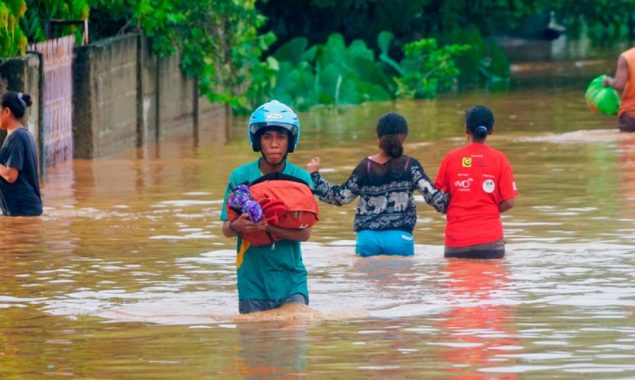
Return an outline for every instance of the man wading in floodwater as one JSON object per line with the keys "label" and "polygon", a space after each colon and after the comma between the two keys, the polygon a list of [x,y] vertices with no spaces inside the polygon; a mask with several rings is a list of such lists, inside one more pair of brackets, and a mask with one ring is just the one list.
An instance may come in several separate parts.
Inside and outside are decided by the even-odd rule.
{"label": "man wading in floodwater", "polygon": [[[279,308],[288,304],[296,304],[309,305],[309,296],[307,282],[307,271],[303,263],[300,242],[309,240],[311,232],[311,228],[291,229],[277,227],[264,220],[254,223],[249,218],[249,214],[244,212],[237,218],[230,221],[227,209],[229,195],[242,184],[249,184],[266,174],[279,173],[297,178],[312,187],[311,177],[305,170],[288,162],[287,154],[295,151],[299,140],[300,130],[299,119],[292,109],[278,101],[273,100],[257,108],[251,115],[248,126],[248,135],[253,150],[262,154],[261,158],[237,168],[230,174],[220,218],[224,221],[222,230],[225,237],[238,237],[236,265],[239,300],[239,312],[242,314]],[[255,246],[242,236],[262,231],[281,239],[273,243],[265,245]]]}

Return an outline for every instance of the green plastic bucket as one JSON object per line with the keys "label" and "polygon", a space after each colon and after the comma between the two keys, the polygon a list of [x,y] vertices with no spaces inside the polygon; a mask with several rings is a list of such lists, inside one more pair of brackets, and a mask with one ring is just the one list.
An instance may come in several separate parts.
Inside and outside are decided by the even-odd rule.
{"label": "green plastic bucket", "polygon": [[602,86],[602,82],[606,75],[600,75],[592,80],[588,86],[584,96],[588,107],[592,112],[607,115],[616,115],[618,111],[620,103],[619,95],[616,90],[611,87],[606,87]]}

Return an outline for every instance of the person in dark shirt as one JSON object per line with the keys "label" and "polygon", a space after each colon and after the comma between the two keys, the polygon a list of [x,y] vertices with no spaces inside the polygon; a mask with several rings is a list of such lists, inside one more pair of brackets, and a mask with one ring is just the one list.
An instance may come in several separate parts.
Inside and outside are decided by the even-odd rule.
{"label": "person in dark shirt", "polygon": [[356,242],[356,253],[361,256],[388,255],[414,256],[414,242],[412,234],[417,218],[415,202],[413,195],[415,188],[421,192],[426,202],[440,212],[445,212],[448,204],[448,196],[437,189],[427,176],[422,165],[415,159],[403,154],[403,144],[408,132],[407,121],[401,114],[390,112],[380,118],[376,128],[380,152],[365,158],[359,163],[350,176],[342,185],[332,185],[319,173],[320,157],[314,157],[307,165],[307,169],[311,175],[315,188],[314,192],[322,201],[339,206],[350,203],[359,197],[354,223],[354,229],[357,233]]}
{"label": "person in dark shirt", "polygon": [[0,129],[7,131],[7,136],[0,150],[0,206],[4,215],[9,216],[38,216],[42,214],[42,204],[40,192],[37,165],[37,150],[33,136],[23,125],[23,118],[27,109],[32,103],[30,96],[19,92],[8,91],[2,96],[0,104]]}

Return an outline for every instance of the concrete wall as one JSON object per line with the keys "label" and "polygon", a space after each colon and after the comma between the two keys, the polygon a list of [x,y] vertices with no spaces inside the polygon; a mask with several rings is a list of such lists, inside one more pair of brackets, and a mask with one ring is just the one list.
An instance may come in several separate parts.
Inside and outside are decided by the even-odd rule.
{"label": "concrete wall", "polygon": [[139,141],[140,145],[147,143],[155,143],[159,141],[159,132],[157,118],[159,110],[158,105],[158,77],[160,74],[158,70],[159,62],[159,58],[151,53],[151,44],[143,38],[139,38],[139,57],[140,61],[139,70],[140,68],[139,76],[141,79],[140,85],[141,103],[138,108],[139,116]]}
{"label": "concrete wall", "polygon": [[[158,70],[159,69],[158,83],[159,99],[159,137],[168,137],[176,133],[180,133],[184,131],[192,133],[193,129],[193,123],[195,102],[194,97],[194,81],[182,75],[179,68],[179,58],[177,54],[172,56],[159,60]],[[165,126],[170,126],[170,128],[165,128]]]}
{"label": "concrete wall", "polygon": [[195,140],[197,145],[201,142],[218,146],[224,145],[229,142],[230,132],[230,127],[232,124],[232,114],[230,108],[217,105],[209,102],[205,99],[200,101],[198,129],[195,130]]}
{"label": "concrete wall", "polygon": [[[31,107],[29,107],[25,116],[25,125],[33,135],[38,143],[38,156],[40,156],[41,145],[40,132],[40,121],[42,116],[41,109],[41,96],[43,96],[43,85],[40,81],[40,59],[38,55],[34,54],[29,54],[23,57],[18,57],[4,60],[0,60],[0,96],[7,91],[19,91],[30,95],[33,103]],[[0,131],[0,144],[3,142],[6,135],[6,131]]]}
{"label": "concrete wall", "polygon": [[[166,58],[159,58],[152,53],[149,41],[137,35],[127,35],[98,41],[89,45],[75,47],[73,63],[73,125],[74,153],[76,158],[93,158],[111,156],[129,148],[155,143],[171,136],[189,134],[197,140],[201,137],[211,137],[213,143],[225,142],[227,138],[225,130],[232,116],[223,105],[213,104],[198,96],[196,81],[184,77],[180,72],[178,55]],[[42,144],[40,123],[43,113],[41,102],[44,87],[41,77],[40,56],[35,53],[26,56],[0,61],[0,95],[8,90],[19,91],[32,95],[33,104],[27,114],[26,124],[38,142],[38,155]],[[0,145],[7,133],[0,132]]]}
{"label": "concrete wall", "polygon": [[73,67],[74,143],[75,156],[81,158],[89,158],[107,156],[126,148],[135,146],[137,142],[137,36],[127,36],[99,41],[90,45],[76,47]]}
{"label": "concrete wall", "polygon": [[150,44],[138,35],[127,35],[120,37],[104,40],[85,46],[76,47],[73,70],[74,84],[74,118],[75,156],[79,158],[91,158],[109,156],[135,146],[160,142],[162,138],[178,135],[198,133],[198,121],[202,118],[213,117],[216,121],[220,115],[226,116],[224,106],[210,103],[205,99],[198,98],[195,81],[184,77],[180,71],[178,55],[160,59],[151,53]]}

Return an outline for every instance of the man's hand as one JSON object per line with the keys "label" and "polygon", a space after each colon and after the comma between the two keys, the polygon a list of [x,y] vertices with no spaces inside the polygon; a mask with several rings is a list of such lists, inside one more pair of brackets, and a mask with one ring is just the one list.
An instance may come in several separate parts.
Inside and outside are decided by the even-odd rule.
{"label": "man's hand", "polygon": [[253,223],[249,218],[249,214],[243,212],[238,218],[233,221],[224,221],[222,231],[225,237],[233,237],[248,233],[260,231],[266,231],[268,224],[265,220],[258,223]]}
{"label": "man's hand", "polygon": [[249,218],[249,214],[243,213],[235,220],[231,224],[231,228],[239,233],[248,233],[260,231],[265,231],[267,226],[267,222],[263,220],[263,221],[257,223],[253,223]]}

